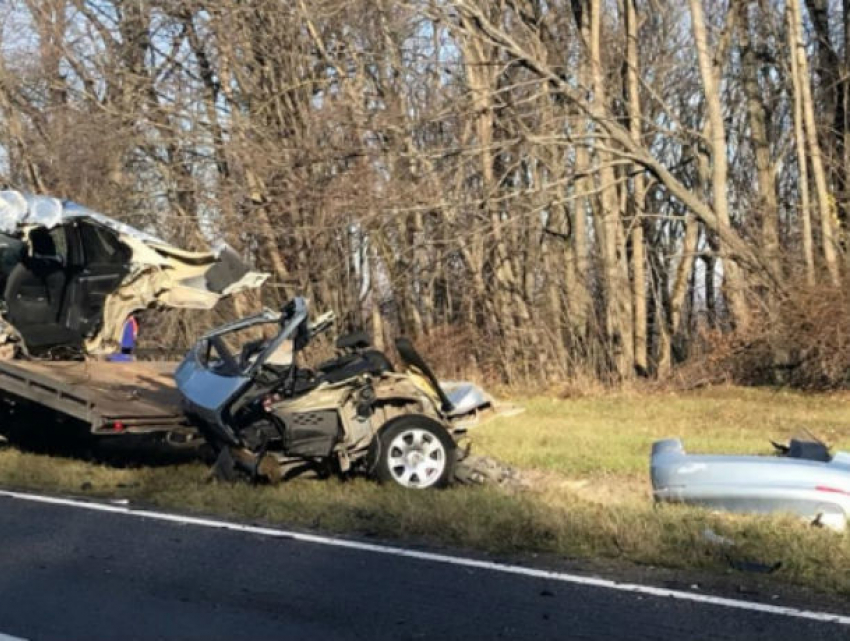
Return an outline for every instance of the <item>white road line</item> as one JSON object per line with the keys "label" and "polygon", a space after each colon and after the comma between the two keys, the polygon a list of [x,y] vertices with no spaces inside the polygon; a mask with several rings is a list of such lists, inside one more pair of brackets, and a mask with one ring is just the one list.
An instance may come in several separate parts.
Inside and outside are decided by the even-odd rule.
{"label": "white road line", "polygon": [[[604,579],[449,555],[298,532],[149,510],[135,509],[126,506],[11,491],[0,490],[0,497],[5,497],[44,504],[57,505],[150,519],[161,521],[293,540],[302,542],[408,558],[450,565],[614,590],[636,594],[677,599],[697,603],[850,626],[850,616],[693,593],[638,584],[624,583]],[[1,634],[0,641],[6,641]]]}
{"label": "white road line", "polygon": [[16,637],[9,635],[0,632],[0,641],[28,641],[25,639],[23,639],[19,637]]}

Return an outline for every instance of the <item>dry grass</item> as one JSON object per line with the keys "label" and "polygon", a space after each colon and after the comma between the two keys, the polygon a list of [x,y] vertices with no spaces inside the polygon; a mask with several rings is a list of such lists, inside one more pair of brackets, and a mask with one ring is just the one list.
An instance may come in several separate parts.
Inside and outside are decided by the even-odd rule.
{"label": "dry grass", "polygon": [[527,410],[525,414],[489,425],[475,436],[480,448],[519,467],[547,470],[570,476],[593,474],[639,474],[646,484],[650,445],[657,439],[674,436],[683,437],[687,450],[729,453],[771,453],[770,439],[781,441],[800,428],[808,428],[828,443],[841,449],[850,449],[850,393],[808,395],[795,392],[745,388],[717,387],[685,393],[658,393],[649,395],[638,393],[610,394],[563,401],[555,398],[536,398],[523,403]]}
{"label": "dry grass", "polygon": [[[682,436],[689,450],[709,452],[770,452],[769,438],[782,439],[804,426],[833,444],[850,450],[850,418],[846,411],[850,394],[814,395],[721,387],[688,394],[621,394],[571,400],[537,398],[526,402],[527,413],[483,427],[475,434],[478,452],[493,455],[532,472],[540,482],[536,490],[517,493],[495,488],[459,487],[440,492],[410,492],[365,481],[297,481],[273,488],[206,483],[206,467],[196,463],[164,468],[117,469],[70,459],[24,454],[10,448],[0,451],[0,484],[97,496],[124,497],[165,507],[266,522],[480,549],[498,553],[540,552],[569,557],[605,557],[673,567],[729,569],[729,560],[783,564],[775,575],[793,582],[850,595],[850,542],[846,536],[812,528],[790,517],[750,517],[713,514],[701,509],[652,505],[647,474],[650,442],[666,436]],[[719,548],[703,538],[706,527],[737,542],[733,548]]]}
{"label": "dry grass", "polygon": [[791,279],[778,305],[754,306],[752,322],[734,332],[702,329],[689,343],[690,357],[676,369],[670,383],[685,387],[724,382],[748,386],[781,384],[796,389],[815,391],[844,390],[850,386],[850,328],[845,320],[850,312],[850,293],[845,287],[824,282],[814,286],[801,280]]}

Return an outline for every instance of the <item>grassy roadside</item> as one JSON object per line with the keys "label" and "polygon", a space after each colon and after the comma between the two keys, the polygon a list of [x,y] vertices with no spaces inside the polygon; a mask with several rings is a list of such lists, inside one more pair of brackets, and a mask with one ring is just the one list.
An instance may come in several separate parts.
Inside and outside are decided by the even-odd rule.
{"label": "grassy roadside", "polygon": [[[136,500],[164,507],[324,530],[409,539],[502,553],[542,552],[567,557],[602,557],[677,568],[730,570],[730,563],[782,563],[775,575],[791,582],[850,595],[850,537],[805,526],[792,517],[751,517],[720,515],[693,508],[652,505],[648,477],[649,444],[659,437],[682,436],[688,450],[708,452],[770,452],[768,438],[783,439],[804,426],[839,448],[850,449],[850,395],[813,395],[720,387],[689,394],[618,394],[572,400],[537,398],[524,402],[526,414],[488,424],[475,433],[476,452],[491,455],[531,472],[536,488],[522,493],[495,488],[456,487],[442,492],[410,492],[365,481],[297,481],[271,488],[206,483],[207,468],[196,463],[160,468],[117,469],[70,459],[21,453],[13,448],[0,449],[0,485]],[[707,540],[705,528],[736,542],[732,547],[719,546]]]}

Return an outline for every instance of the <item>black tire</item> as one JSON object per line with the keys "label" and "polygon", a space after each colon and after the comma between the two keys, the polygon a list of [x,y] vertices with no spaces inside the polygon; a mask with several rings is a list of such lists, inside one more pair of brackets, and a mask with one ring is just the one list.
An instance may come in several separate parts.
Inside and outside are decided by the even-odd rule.
{"label": "black tire", "polygon": [[[370,468],[379,482],[384,483],[391,482],[407,488],[422,489],[445,487],[453,479],[456,460],[456,444],[446,429],[438,422],[426,416],[415,414],[401,416],[388,421],[381,429],[373,442],[370,455]],[[407,457],[413,457],[409,463]]]}

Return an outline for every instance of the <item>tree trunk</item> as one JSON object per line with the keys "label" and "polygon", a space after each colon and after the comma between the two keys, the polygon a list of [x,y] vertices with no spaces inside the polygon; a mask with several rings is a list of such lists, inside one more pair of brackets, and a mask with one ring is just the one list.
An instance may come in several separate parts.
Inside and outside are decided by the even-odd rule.
{"label": "tree trunk", "polygon": [[[647,353],[647,308],[643,217],[645,205],[645,183],[642,169],[634,164],[630,170],[634,172],[632,202],[633,219],[631,223],[633,322],[634,326],[634,365],[639,372],[646,372],[648,368]],[[637,22],[635,0],[623,0],[626,26],[626,81],[629,117],[629,127],[632,137],[637,145],[641,145],[642,127],[642,115],[638,82],[638,59]]]}
{"label": "tree trunk", "polygon": [[847,176],[842,170],[842,162],[845,152],[846,120],[845,105],[846,99],[845,90],[848,80],[842,69],[841,61],[832,42],[832,35],[829,0],[805,0],[815,38],[815,69],[818,81],[816,85],[817,92],[814,97],[819,107],[822,123],[818,138],[823,154],[826,158],[826,173],[838,196],[835,208],[836,216],[840,215],[842,220],[846,220],[848,215],[847,188]]}
{"label": "tree trunk", "polygon": [[757,26],[750,21],[750,0],[741,0],[738,5],[739,16],[738,29],[744,92],[746,96],[749,121],[751,142],[754,148],[758,188],[757,211],[761,219],[762,241],[764,259],[775,271],[779,272],[779,255],[778,222],[775,181],[768,134],[769,122],[758,81],[758,55],[750,34],[750,29]]}
{"label": "tree trunk", "polygon": [[794,131],[796,152],[799,176],[798,181],[798,187],[800,195],[800,202],[799,215],[800,219],[806,280],[809,285],[815,285],[815,274],[809,186],[808,161],[806,150],[806,139],[804,129],[803,108],[801,80],[805,81],[800,74],[796,52],[796,37],[793,22],[793,12],[789,10],[786,14],[789,51],[791,63],[791,77],[793,94],[794,116]]}
{"label": "tree trunk", "polygon": [[[598,141],[594,142],[601,204],[599,230],[602,242],[602,256],[605,296],[606,334],[613,357],[616,373],[620,379],[630,377],[634,370],[634,346],[630,292],[631,287],[628,278],[624,237],[611,154]],[[601,0],[590,0],[590,64],[592,79],[592,93],[591,112],[597,122],[611,117],[606,103],[605,80],[602,64],[600,35],[601,25]]]}
{"label": "tree trunk", "polygon": [[681,324],[683,307],[686,300],[695,260],[695,256],[699,234],[699,223],[693,215],[687,214],[685,224],[683,244],[670,297],[667,326],[663,335],[664,337],[658,363],[658,372],[660,376],[669,374],[672,364],[672,356],[671,343],[681,330]]}
{"label": "tree trunk", "polygon": [[[712,207],[716,216],[718,227],[724,230],[730,228],[730,220],[728,208],[727,183],[728,166],[726,136],[718,85],[708,48],[702,0],[689,0],[694,38],[696,47],[698,63],[704,91],[707,116],[710,127],[708,145],[711,154],[712,168]],[[723,264],[725,279],[725,291],[733,321],[738,327],[745,328],[749,322],[749,312],[745,298],[742,275],[736,263],[731,260],[725,260]]]}
{"label": "tree trunk", "polygon": [[802,108],[809,153],[820,215],[822,243],[824,259],[832,282],[837,285],[840,280],[836,253],[837,253],[834,230],[836,221],[835,212],[830,196],[825,174],[817,132],[814,108],[811,92],[808,61],[804,43],[802,39],[802,21],[799,0],[788,0],[787,5],[789,13],[789,35],[793,43],[792,53],[796,58]]}

